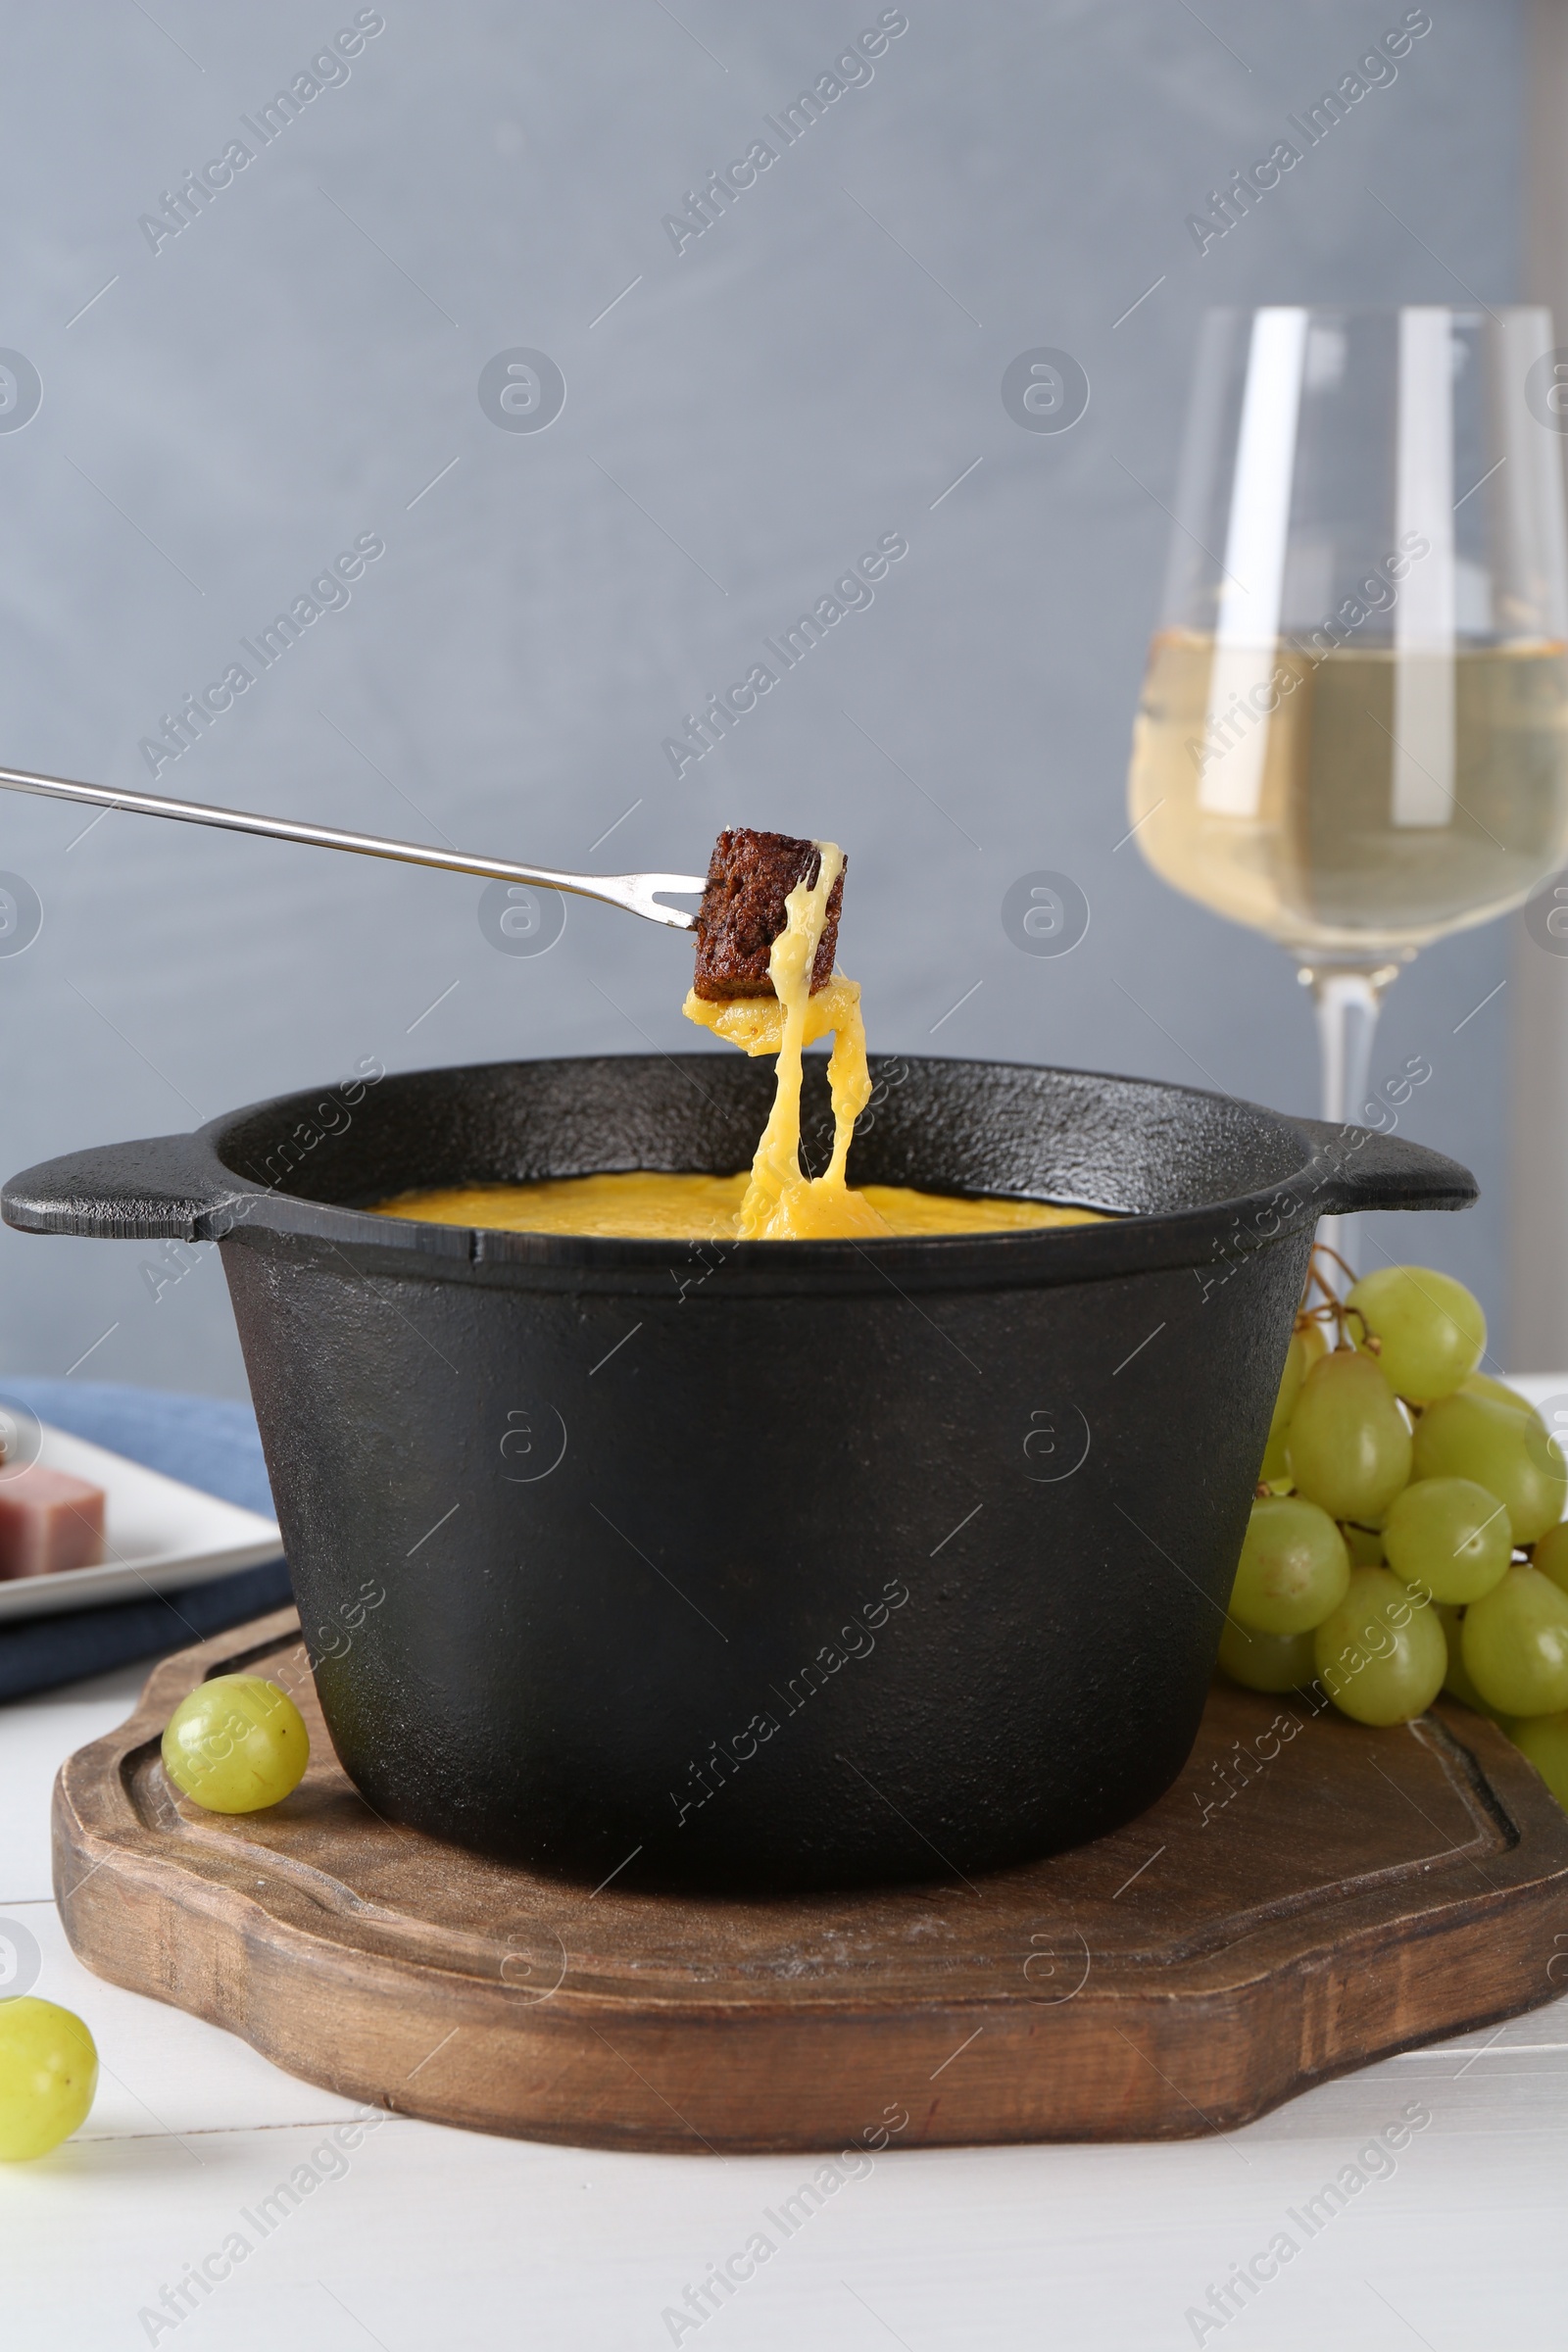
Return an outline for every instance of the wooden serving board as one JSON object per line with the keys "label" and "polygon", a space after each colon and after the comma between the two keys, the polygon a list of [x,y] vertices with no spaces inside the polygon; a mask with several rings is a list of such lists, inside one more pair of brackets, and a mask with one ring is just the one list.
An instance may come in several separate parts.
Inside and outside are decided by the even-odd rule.
{"label": "wooden serving board", "polygon": [[[292,1611],[281,1611],[180,1653],[156,1669],[130,1721],[71,1757],[58,1779],[54,1810],[56,1890],[74,1948],[97,1973],[235,2031],[287,2070],[343,2095],[456,2126],[593,2145],[690,2152],[1181,2136],[1233,2128],[1311,2083],[1411,2044],[1492,2023],[1554,1998],[1568,1970],[1568,1821],[1526,1761],[1489,1722],[1448,1701],[1406,1730],[1370,1732],[1309,1705],[1215,1688],[1194,1757],[1175,1788],[1130,1827],[1076,1851],[979,1881],[768,1900],[682,1897],[563,1884],[478,1858],[380,1820],[352,1789],[326,1740]],[[261,1671],[292,1690],[312,1731],[312,1768],[283,1805],[248,1818],[206,1815],[176,1796],[162,1773],[158,1740],[172,1706],[207,1675]]]}

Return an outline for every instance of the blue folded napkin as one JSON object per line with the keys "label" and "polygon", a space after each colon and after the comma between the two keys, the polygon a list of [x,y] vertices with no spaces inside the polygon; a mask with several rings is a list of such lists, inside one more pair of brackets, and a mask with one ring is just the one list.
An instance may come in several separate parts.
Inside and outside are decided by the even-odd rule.
{"label": "blue folded napkin", "polygon": [[[2,1394],[28,1407],[40,1420],[220,1498],[270,1517],[274,1510],[253,1411],[247,1404],[124,1386],[39,1377],[0,1381]],[[156,1595],[0,1624],[0,1701],[13,1699],[186,1645],[291,1600],[287,1564],[281,1557],[232,1575],[193,1585],[163,1598]]]}

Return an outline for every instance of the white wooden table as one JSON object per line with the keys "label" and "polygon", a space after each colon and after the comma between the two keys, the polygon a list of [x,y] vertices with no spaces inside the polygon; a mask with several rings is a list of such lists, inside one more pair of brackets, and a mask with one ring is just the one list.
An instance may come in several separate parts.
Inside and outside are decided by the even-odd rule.
{"label": "white wooden table", "polygon": [[[785,2239],[764,2220],[813,2175],[814,2158],[621,2156],[485,2137],[385,2117],[348,2152],[327,2135],[360,2111],[281,2073],[245,2044],[193,2018],[99,1982],[71,1955],[51,1897],[49,1793],[62,1758],[128,1714],[147,1668],[140,1666],[0,1710],[0,1916],[28,1929],[44,1953],[36,1990],[86,2018],[103,2061],[99,2099],[84,2130],[48,2159],[0,2168],[0,2344],[61,2352],[177,2343],[181,2352],[434,2352],[468,2346],[536,2352],[614,2352],[700,2341],[704,2352],[870,2352],[898,2341],[909,2352],[1158,2352],[1201,2342],[1256,2352],[1564,2352],[1568,2334],[1568,1994],[1498,2031],[1410,2053],[1311,2092],[1233,2136],[1182,2144],[887,2153],[837,2189]],[[762,2230],[774,2252],[699,2322],[685,2296]],[[1396,2153],[1357,2154],[1414,2109],[1430,2117]],[[1225,2302],[1208,2300],[1247,2262],[1275,2276]],[[1537,1398],[1568,1392],[1568,1375],[1519,1383]],[[204,2292],[183,2280],[202,2263],[222,2276]],[[1283,2231],[1297,2250],[1266,2252]]]}

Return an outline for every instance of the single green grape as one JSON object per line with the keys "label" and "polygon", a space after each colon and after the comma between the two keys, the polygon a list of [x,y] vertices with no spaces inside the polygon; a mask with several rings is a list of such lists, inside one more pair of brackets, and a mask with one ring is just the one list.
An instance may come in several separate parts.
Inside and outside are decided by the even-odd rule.
{"label": "single green grape", "polygon": [[1533,1567],[1517,1565],[1490,1593],[1466,1607],[1461,1638],[1463,1664],[1479,1691],[1497,1711],[1510,1716],[1547,1715],[1568,1709],[1568,1594]]}
{"label": "single green grape", "polygon": [[1315,1504],[1293,1495],[1253,1501],[1228,1605],[1231,1616],[1248,1629],[1279,1636],[1309,1632],[1341,1601],[1348,1588],[1350,1570],[1345,1544],[1334,1521]]}
{"label": "single green grape", "polygon": [[1460,1384],[1460,1392],[1484,1396],[1516,1414],[1527,1426],[1530,1446],[1537,1451],[1551,1445],[1551,1435],[1537,1408],[1524,1396],[1504,1383],[1477,1371]]}
{"label": "single green grape", "polygon": [[1303,1376],[1332,1347],[1332,1334],[1330,1325],[1315,1314],[1307,1321],[1298,1325],[1293,1336],[1301,1349],[1303,1368]]}
{"label": "single green grape", "polygon": [[1535,1415],[1535,1409],[1527,1398],[1504,1383],[1477,1370],[1467,1375],[1459,1385],[1463,1392],[1487,1396],[1512,1410],[1528,1416]]}
{"label": "single green grape", "polygon": [[1287,1455],[1288,1425],[1275,1436],[1271,1436],[1267,1444],[1262,1464],[1259,1470],[1257,1484],[1277,1489],[1287,1488],[1291,1483]]}
{"label": "single green grape", "polygon": [[1389,1566],[1408,1584],[1426,1589],[1439,1602],[1468,1604],[1492,1590],[1506,1574],[1513,1548],[1512,1531],[1505,1506],[1487,1489],[1467,1479],[1435,1477],[1414,1482],[1396,1497],[1388,1514],[1382,1534]]}
{"label": "single green grape", "polygon": [[1327,1339],[1322,1323],[1312,1322],[1299,1327],[1293,1333],[1273,1410],[1263,1463],[1259,1473],[1259,1483],[1283,1483],[1289,1476],[1285,1447],[1290,1419],[1306,1373],[1327,1348]]}
{"label": "single green grape", "polygon": [[1287,1448],[1290,1471],[1298,1493],[1333,1517],[1375,1529],[1411,1475],[1412,1444],[1409,1429],[1374,1358],[1344,1349],[1325,1355],[1308,1371],[1292,1417]]}
{"label": "single green grape", "polygon": [[1514,1544],[1529,1546],[1561,1519],[1568,1494],[1568,1474],[1561,1455],[1536,1415],[1523,1415],[1487,1396],[1460,1390],[1436,1401],[1421,1414],[1415,1433],[1413,1452],[1415,1479],[1463,1478],[1485,1488],[1506,1506]]}
{"label": "single green grape", "polygon": [[1568,1810],[1568,1712],[1524,1719],[1510,1725],[1508,1736],[1536,1768],[1560,1805]]}
{"label": "single green grape", "polygon": [[1443,1622],[1448,1652],[1448,1664],[1444,1683],[1444,1690],[1476,1711],[1500,1724],[1506,1720],[1501,1713],[1485,1699],[1476,1688],[1463,1664],[1462,1649],[1462,1626],[1464,1610],[1456,1605],[1438,1604],[1437,1613]]}
{"label": "single green grape", "polygon": [[307,1729],[291,1697],[275,1683],[254,1676],[228,1675],[213,1678],[190,1692],[174,1710],[163,1735],[162,1753],[166,1773],[179,1789],[204,1809],[229,1814],[249,1812],[277,1803],[299,1784],[310,1758]]}
{"label": "single green grape", "polygon": [[22,1995],[0,2001],[0,2160],[31,2159],[49,2152],[83,2124],[92,2106],[98,2081],[98,2059],[93,2039],[85,2024],[71,2011],[35,1996]]}
{"label": "single green grape", "polygon": [[1269,1438],[1271,1442],[1287,1428],[1306,1368],[1298,1343],[1298,1335],[1292,1334],[1271,1416]]}
{"label": "single green grape", "polygon": [[1273,1694],[1309,1686],[1315,1673],[1312,1632],[1290,1635],[1270,1634],[1252,1630],[1227,1616],[1219,1646],[1219,1665],[1230,1678],[1247,1689]]}
{"label": "single green grape", "polygon": [[1376,1339],[1375,1358],[1392,1391],[1411,1402],[1424,1405],[1451,1393],[1479,1362],[1486,1344],[1486,1321],[1480,1303],[1462,1284],[1430,1268],[1391,1265],[1365,1276],[1350,1289],[1346,1303],[1350,1312],[1349,1328],[1359,1347]]}
{"label": "single green grape", "polygon": [[1568,1593],[1568,1520],[1548,1529],[1535,1544],[1532,1556],[1533,1566]]}
{"label": "single green grape", "polygon": [[1340,1710],[1360,1723],[1382,1727],[1405,1722],[1426,1711],[1442,1688],[1447,1668],[1447,1646],[1436,1606],[1426,1603],[1388,1568],[1371,1568],[1354,1571],[1347,1597],[1314,1633],[1314,1658],[1319,1679]]}
{"label": "single green grape", "polygon": [[1347,1522],[1342,1531],[1352,1567],[1386,1565],[1386,1549],[1382,1533]]}

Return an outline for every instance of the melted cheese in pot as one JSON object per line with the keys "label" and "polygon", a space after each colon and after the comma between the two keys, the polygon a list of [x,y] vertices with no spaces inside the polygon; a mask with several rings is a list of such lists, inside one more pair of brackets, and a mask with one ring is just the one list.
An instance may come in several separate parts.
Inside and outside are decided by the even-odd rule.
{"label": "melted cheese in pot", "polygon": [[[656,1240],[727,1242],[739,1238],[740,1215],[752,1176],[633,1171],[520,1183],[413,1192],[377,1204],[375,1213],[415,1220],[506,1231]],[[936,1195],[902,1187],[869,1185],[861,1196],[882,1219],[882,1232],[898,1237],[998,1233],[1101,1221],[1099,1212],[1025,1200]]]}

